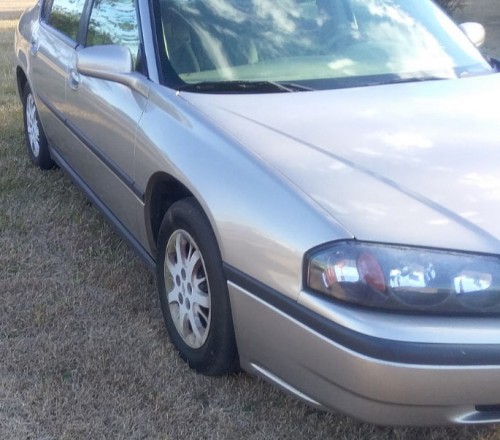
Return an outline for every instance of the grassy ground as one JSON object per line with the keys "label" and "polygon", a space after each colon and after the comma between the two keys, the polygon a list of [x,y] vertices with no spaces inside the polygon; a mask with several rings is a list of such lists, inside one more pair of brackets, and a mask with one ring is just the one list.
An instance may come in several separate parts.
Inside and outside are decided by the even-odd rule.
{"label": "grassy ground", "polygon": [[208,378],[194,374],[178,359],[165,334],[152,277],[60,170],[41,172],[29,165],[24,149],[22,115],[12,75],[12,48],[15,14],[0,12],[0,439],[10,440],[93,439],[461,439],[489,440],[500,439],[500,429],[492,427],[482,428],[394,429],[362,424],[340,415],[318,412],[288,397],[271,386],[245,374],[222,378]]}

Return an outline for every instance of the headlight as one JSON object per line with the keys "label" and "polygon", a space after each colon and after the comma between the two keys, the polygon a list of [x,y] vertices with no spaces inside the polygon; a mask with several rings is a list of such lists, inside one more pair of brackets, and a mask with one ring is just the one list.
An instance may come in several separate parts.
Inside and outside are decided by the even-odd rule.
{"label": "headlight", "polygon": [[465,314],[476,313],[500,313],[500,258],[495,256],[479,255],[411,247],[363,243],[355,241],[342,241],[312,250],[306,256],[305,264],[306,288],[328,295],[339,300],[366,306],[407,311]]}

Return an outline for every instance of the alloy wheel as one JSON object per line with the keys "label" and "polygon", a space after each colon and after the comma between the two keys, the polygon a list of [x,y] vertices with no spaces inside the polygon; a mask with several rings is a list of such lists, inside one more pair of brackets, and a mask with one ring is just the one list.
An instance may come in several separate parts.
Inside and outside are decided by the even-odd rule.
{"label": "alloy wheel", "polygon": [[190,234],[184,230],[176,230],[170,237],[167,244],[164,268],[164,275],[167,298],[171,316],[178,333],[188,346],[195,349],[200,348],[205,342],[210,331],[211,311],[211,295],[202,254]]}
{"label": "alloy wheel", "polygon": [[30,92],[27,97],[26,104],[26,126],[28,134],[29,143],[32,153],[34,157],[38,157],[40,153],[40,133],[37,112],[33,96]]}

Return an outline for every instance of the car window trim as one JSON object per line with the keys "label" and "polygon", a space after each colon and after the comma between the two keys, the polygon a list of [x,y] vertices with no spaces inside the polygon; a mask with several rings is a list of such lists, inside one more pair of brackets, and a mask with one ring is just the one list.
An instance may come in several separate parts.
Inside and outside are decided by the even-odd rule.
{"label": "car window trim", "polygon": [[146,60],[146,66],[147,76],[149,80],[155,83],[159,83],[159,67],[157,56],[155,37],[154,17],[152,16],[153,10],[150,1],[138,1],[137,2],[138,7],[137,7],[140,25],[143,54]]}
{"label": "car window trim", "polygon": [[142,74],[148,78],[149,78],[149,73],[148,60],[146,56],[145,50],[142,21],[139,0],[134,0],[135,9],[136,11],[137,23],[139,35],[139,47],[138,58],[140,55],[140,70],[135,70],[139,73]]}
{"label": "car window trim", "polygon": [[77,41],[80,45],[85,46],[86,37],[87,35],[90,18],[91,11],[95,0],[86,0],[79,23],[79,28],[77,34]]}
{"label": "car window trim", "polygon": [[51,11],[52,7],[53,0],[41,0],[40,7],[40,14],[41,22],[46,22],[48,16],[50,11]]}

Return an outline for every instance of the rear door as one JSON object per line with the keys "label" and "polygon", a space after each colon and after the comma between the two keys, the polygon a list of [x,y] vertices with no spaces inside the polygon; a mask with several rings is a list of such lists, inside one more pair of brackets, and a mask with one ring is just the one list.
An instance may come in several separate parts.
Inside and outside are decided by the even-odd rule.
{"label": "rear door", "polygon": [[67,74],[77,46],[77,41],[80,30],[80,21],[85,5],[85,0],[45,0],[43,4],[41,21],[33,30],[30,43],[28,75],[35,98],[40,118],[46,134],[51,145],[63,149],[67,145],[69,133],[64,123],[64,112]]}
{"label": "rear door", "polygon": [[[147,98],[126,86],[112,81],[89,77],[77,72],[74,59],[67,76],[67,95],[65,111],[69,125],[79,141],[70,155],[70,165],[98,197],[128,230],[136,235],[137,223],[137,210],[141,208],[141,195],[135,189],[133,178],[135,137],[138,124],[147,102]],[[141,35],[135,0],[94,0],[89,6],[89,17],[82,43],[84,47],[108,44],[118,44],[127,47],[131,52],[136,72],[144,76],[144,80],[147,85],[147,75],[141,59]]]}

